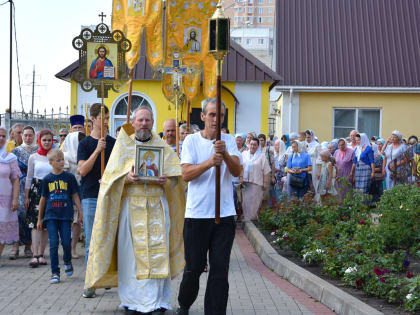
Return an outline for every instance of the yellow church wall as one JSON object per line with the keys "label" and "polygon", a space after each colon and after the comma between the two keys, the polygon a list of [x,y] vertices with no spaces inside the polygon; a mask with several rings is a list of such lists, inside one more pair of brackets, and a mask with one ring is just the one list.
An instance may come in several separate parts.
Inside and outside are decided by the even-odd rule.
{"label": "yellow church wall", "polygon": [[[163,124],[165,120],[176,117],[175,105],[171,104],[164,96],[162,92],[161,81],[135,81],[133,84],[133,92],[139,92],[148,96],[156,107],[157,117],[155,117],[156,121],[157,132],[163,131]],[[226,90],[222,89],[222,99],[225,103],[229,111],[228,120],[228,130],[234,130],[234,99]],[[128,84],[121,92],[117,93],[111,90],[108,93],[108,97],[104,101],[109,110],[111,111],[112,107],[120,96],[128,93]],[[77,104],[77,83],[71,80],[71,114],[75,114],[74,104]],[[201,101],[205,98],[201,91],[192,103],[192,108],[201,108]],[[179,113],[179,119],[186,120],[186,113],[187,107],[185,103]],[[235,82],[223,82],[224,86],[234,93],[235,87]]]}
{"label": "yellow church wall", "polygon": [[369,93],[300,93],[299,120],[299,130],[313,129],[318,137],[322,141],[331,139],[333,135],[333,108],[377,108],[381,109],[381,120],[380,137],[388,137],[393,130],[397,129],[403,134],[405,138],[413,134],[420,135],[420,125],[419,121],[420,115],[420,94],[405,94],[383,93],[379,94]]}
{"label": "yellow church wall", "polygon": [[78,85],[75,81],[71,80],[71,84],[70,103],[71,104],[70,109],[70,114],[73,115],[76,113],[77,99],[77,95]]}
{"label": "yellow church wall", "polygon": [[261,133],[268,135],[269,131],[268,128],[269,108],[269,88],[271,84],[272,83],[266,82],[264,82],[260,84],[262,84],[261,95]]}

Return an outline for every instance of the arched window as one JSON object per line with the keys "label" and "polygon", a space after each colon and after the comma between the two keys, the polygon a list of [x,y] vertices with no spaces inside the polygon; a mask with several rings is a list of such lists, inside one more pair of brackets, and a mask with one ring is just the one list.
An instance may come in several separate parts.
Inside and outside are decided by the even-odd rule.
{"label": "arched window", "polygon": [[[153,108],[152,107],[148,101],[143,97],[138,95],[132,95],[131,114],[137,107],[142,106],[147,106],[151,109]],[[128,100],[128,96],[127,96],[123,98],[116,104],[115,108],[114,115],[118,116],[122,115],[126,116],[127,114]]]}
{"label": "arched window", "polygon": [[[122,125],[126,122],[127,111],[128,105],[128,95],[124,95],[126,96],[120,98],[115,104],[113,108],[113,113],[111,125],[111,135],[114,136],[117,128]],[[154,114],[156,121],[156,114],[154,106],[148,98],[144,96],[136,94],[132,94],[132,102],[131,106],[130,115],[132,114],[134,110],[140,106],[146,106],[150,108]]]}

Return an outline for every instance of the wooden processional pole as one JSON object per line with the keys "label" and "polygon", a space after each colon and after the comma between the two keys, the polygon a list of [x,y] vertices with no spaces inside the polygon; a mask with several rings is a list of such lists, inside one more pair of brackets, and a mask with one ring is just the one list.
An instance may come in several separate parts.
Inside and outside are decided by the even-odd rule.
{"label": "wooden processional pole", "polygon": [[[104,83],[102,79],[101,82],[101,95],[102,99],[101,110],[101,138],[104,138],[105,136],[105,125],[104,121],[105,117],[104,98]],[[101,178],[103,174],[105,167],[105,152],[103,149],[101,152]]]}
{"label": "wooden processional pole", "polygon": [[190,117],[191,105],[190,100],[187,99],[187,112],[186,125],[186,129],[188,135],[190,132]]}
{"label": "wooden processional pole", "polygon": [[[209,52],[213,55],[217,62],[216,75],[216,92],[217,90],[216,98],[217,102],[216,113],[217,135],[216,140],[221,140],[221,91],[222,71],[223,59],[229,53],[230,33],[230,20],[225,15],[220,0],[219,0],[216,11],[209,21]],[[215,223],[220,224],[220,181],[221,177],[220,166],[216,166],[215,195]]]}
{"label": "wooden processional pole", "polygon": [[179,144],[179,130],[178,126],[179,116],[179,93],[176,93],[176,99],[175,103],[176,111],[176,152],[179,158],[180,155]]}
{"label": "wooden processional pole", "polygon": [[129,73],[130,78],[129,81],[129,90],[128,101],[127,110],[126,123],[129,123],[130,121],[131,112],[132,96],[133,81],[134,73],[132,68]]}

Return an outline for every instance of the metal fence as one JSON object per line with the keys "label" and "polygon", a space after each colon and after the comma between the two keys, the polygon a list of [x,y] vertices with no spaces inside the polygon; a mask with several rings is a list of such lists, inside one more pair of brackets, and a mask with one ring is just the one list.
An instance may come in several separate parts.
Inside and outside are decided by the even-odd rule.
{"label": "metal fence", "polygon": [[54,110],[52,110],[51,114],[47,114],[45,110],[43,114],[38,113],[13,112],[11,120],[10,117],[10,113],[0,114],[0,125],[5,127],[9,131],[10,127],[17,123],[21,123],[26,126],[29,125],[33,127],[37,131],[45,129],[50,129],[56,136],[61,128],[70,128],[69,113],[61,113],[61,108],[59,108],[58,113],[54,115]]}

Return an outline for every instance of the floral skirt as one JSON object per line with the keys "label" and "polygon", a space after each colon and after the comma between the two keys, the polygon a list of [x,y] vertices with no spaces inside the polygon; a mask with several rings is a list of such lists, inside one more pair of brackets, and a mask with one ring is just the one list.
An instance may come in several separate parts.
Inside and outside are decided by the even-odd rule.
{"label": "floral skirt", "polygon": [[29,205],[25,220],[26,220],[26,224],[30,229],[35,228],[36,230],[36,226],[38,218],[38,211],[39,213],[38,207],[41,195],[42,185],[42,180],[33,178],[31,186],[29,193]]}

